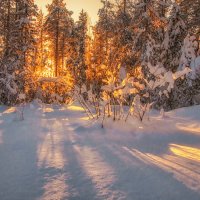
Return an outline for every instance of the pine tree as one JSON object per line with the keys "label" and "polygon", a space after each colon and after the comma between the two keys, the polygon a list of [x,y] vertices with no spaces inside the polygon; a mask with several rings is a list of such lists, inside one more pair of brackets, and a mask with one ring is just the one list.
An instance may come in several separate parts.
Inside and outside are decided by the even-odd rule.
{"label": "pine tree", "polygon": [[186,34],[186,25],[183,19],[183,17],[179,6],[175,3],[174,3],[169,16],[166,26],[164,30],[165,31],[164,35],[164,39],[162,45],[161,61],[163,65],[167,70],[176,71],[179,65],[179,62],[181,54],[181,46],[182,48],[184,38]]}
{"label": "pine tree", "polygon": [[36,29],[38,34],[36,35],[36,39],[37,43],[35,53],[35,67],[34,72],[41,72],[47,64],[47,59],[45,47],[46,37],[45,39],[44,24],[44,15],[42,11],[43,10],[40,10],[37,16],[36,25]]}
{"label": "pine tree", "polygon": [[135,6],[134,23],[133,27],[134,31],[134,38],[133,48],[135,56],[135,60],[136,60],[135,66],[139,66],[145,61],[145,57],[147,45],[149,40],[153,41],[157,43],[158,38],[159,40],[160,32],[160,26],[161,28],[163,22],[158,13],[156,9],[156,5],[157,5],[155,0],[137,0]]}
{"label": "pine tree", "polygon": [[87,41],[88,37],[87,33],[88,29],[88,17],[87,13],[82,10],[79,16],[79,19],[76,24],[76,37],[77,53],[77,57],[75,63],[75,77],[76,83],[81,89],[82,85],[86,84],[86,74],[87,66],[86,59]]}
{"label": "pine tree", "polygon": [[1,47],[1,56],[3,56],[3,55],[8,48],[9,46],[11,33],[11,29],[13,26],[14,21],[14,17],[13,12],[14,14],[14,6],[13,6],[15,2],[14,0],[2,0],[0,6],[0,25],[1,23],[0,29]]}
{"label": "pine tree", "polygon": [[114,19],[115,15],[114,8],[114,4],[112,3],[108,0],[102,0],[102,9],[101,7],[98,13],[99,17],[98,23],[97,21],[96,25],[93,28],[93,38],[91,42],[90,55],[90,61],[88,66],[87,75],[88,78],[92,87],[91,89],[95,92],[95,94],[99,97],[100,92],[102,84],[103,84],[103,80],[112,69],[114,60],[111,54],[112,54],[112,50],[114,30],[117,27],[114,27]]}
{"label": "pine tree", "polygon": [[112,45],[114,48],[113,52],[115,52],[116,62],[127,69],[131,69],[132,68],[134,64],[134,60],[132,52],[132,48],[133,40],[134,35],[132,30],[133,18],[132,10],[130,10],[130,1],[129,4],[129,8],[127,5],[127,1],[123,0],[119,5],[115,15],[114,22],[114,29],[113,40]]}
{"label": "pine tree", "polygon": [[193,0],[188,3],[188,1],[186,0],[180,0],[182,1],[178,1],[180,5],[181,9],[181,10],[184,14],[184,19],[186,22],[188,29],[194,33],[196,33],[200,34],[200,4],[200,0]]}
{"label": "pine tree", "polygon": [[[30,70],[32,70],[33,58],[35,40],[34,37],[34,19],[37,13],[37,8],[32,0],[18,0],[9,4],[7,8],[7,20],[9,21],[9,25],[6,26],[7,30],[4,54],[2,60],[2,64],[1,68],[2,72],[2,76],[1,81],[3,85],[2,90],[1,101],[7,104],[12,104],[17,103],[21,101],[22,96],[25,97],[25,93],[27,93],[27,99],[29,98],[28,93],[31,89],[29,82]],[[11,11],[11,7],[14,17],[10,18],[8,16]],[[12,29],[10,28],[12,24]]]}
{"label": "pine tree", "polygon": [[45,27],[46,34],[48,35],[48,39],[51,45],[53,61],[54,63],[55,75],[56,77],[60,75],[62,67],[63,67],[64,63],[64,48],[66,47],[65,43],[65,39],[67,31],[71,28],[73,21],[71,18],[72,12],[68,11],[66,7],[66,5],[63,0],[54,0],[51,4],[47,6],[48,10],[48,14],[46,18]]}
{"label": "pine tree", "polygon": [[99,47],[101,48],[100,51],[102,53],[101,64],[108,65],[106,66],[111,65],[111,61],[110,54],[111,48],[110,50],[112,43],[111,45],[113,35],[114,25],[114,5],[108,0],[102,0],[103,7],[100,9],[98,14],[99,16],[99,20],[96,25],[95,28],[95,35],[96,37],[99,41],[101,43]]}

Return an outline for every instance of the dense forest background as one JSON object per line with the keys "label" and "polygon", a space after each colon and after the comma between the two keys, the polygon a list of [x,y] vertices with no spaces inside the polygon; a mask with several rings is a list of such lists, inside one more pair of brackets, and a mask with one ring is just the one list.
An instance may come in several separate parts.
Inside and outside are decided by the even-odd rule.
{"label": "dense forest background", "polygon": [[199,47],[200,25],[200,0],[120,0],[116,1],[102,0],[102,6],[98,14],[100,19],[92,28],[89,22],[89,18],[86,12],[82,11],[77,22],[72,17],[73,12],[69,10],[63,0],[54,0],[47,7],[48,12],[46,16],[38,9],[33,0],[0,0],[0,104],[14,105],[38,99],[45,103],[68,103],[77,98],[92,117],[91,105],[95,108],[97,116],[105,112],[109,115],[114,112],[114,117],[120,117],[122,112],[122,105],[130,106],[130,112],[134,107],[139,113],[139,117],[143,118],[143,113],[151,106],[168,110],[179,107],[193,105],[200,92],[199,72],[200,68]]}

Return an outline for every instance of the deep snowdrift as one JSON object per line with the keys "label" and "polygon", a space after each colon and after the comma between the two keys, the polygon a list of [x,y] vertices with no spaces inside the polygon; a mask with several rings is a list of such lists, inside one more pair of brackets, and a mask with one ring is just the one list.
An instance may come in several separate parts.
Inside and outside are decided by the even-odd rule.
{"label": "deep snowdrift", "polygon": [[121,122],[106,122],[105,129],[101,129],[100,123],[88,121],[86,116],[81,108],[75,105],[68,107],[39,106],[35,103],[26,106],[24,116],[26,120],[18,122],[14,108],[0,107],[0,200],[80,200],[93,200],[95,199],[106,200],[116,199],[133,200],[200,200],[200,116],[199,114],[200,106],[180,109],[166,114],[164,118],[157,113],[152,114],[151,120],[143,124],[131,121],[127,123]]}

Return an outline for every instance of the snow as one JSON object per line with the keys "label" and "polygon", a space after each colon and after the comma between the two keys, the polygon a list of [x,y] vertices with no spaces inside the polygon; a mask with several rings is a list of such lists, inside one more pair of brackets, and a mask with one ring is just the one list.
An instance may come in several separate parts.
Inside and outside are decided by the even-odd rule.
{"label": "snow", "polygon": [[189,77],[192,79],[196,79],[199,75],[200,71],[200,56],[197,55],[197,52],[199,44],[195,36],[191,36],[189,35],[185,38],[184,42],[184,46],[182,48],[182,56],[181,56],[179,69],[187,67],[190,67],[192,71],[189,73]]}
{"label": "snow", "polygon": [[199,56],[191,63],[191,67],[193,71],[194,77],[197,75],[198,77],[200,74],[200,56]]}
{"label": "snow", "polygon": [[66,107],[67,106],[40,105],[36,102],[31,104],[26,105],[24,109],[24,121],[16,121],[16,107],[0,107],[0,200],[47,200],[115,200],[155,200],[159,199],[164,200],[199,200],[200,198],[200,118],[199,112],[200,106],[180,109],[163,114],[153,111],[150,120],[141,125],[138,121],[131,120],[126,123],[121,121],[112,122],[108,119],[105,123],[105,129],[101,128],[100,122],[88,120],[82,108],[76,104]]}

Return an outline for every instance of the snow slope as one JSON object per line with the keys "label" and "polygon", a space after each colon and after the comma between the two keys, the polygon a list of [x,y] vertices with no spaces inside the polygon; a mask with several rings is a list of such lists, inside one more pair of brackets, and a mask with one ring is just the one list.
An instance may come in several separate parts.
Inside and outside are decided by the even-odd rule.
{"label": "snow slope", "polygon": [[152,114],[151,120],[143,125],[133,121],[126,124],[122,122],[118,122],[112,123],[107,120],[105,129],[101,129],[99,122],[89,122],[82,109],[78,105],[73,105],[67,108],[66,107],[40,106],[35,103],[26,106],[24,116],[26,120],[22,121],[16,120],[15,108],[0,107],[0,200],[115,200],[200,200],[200,116],[199,114],[200,106],[180,109],[166,114],[164,118],[160,117],[157,113]]}

